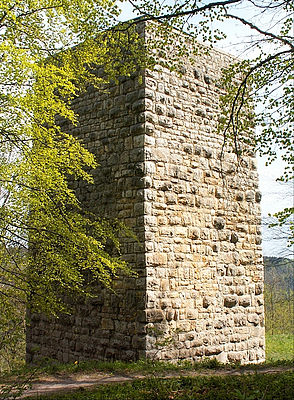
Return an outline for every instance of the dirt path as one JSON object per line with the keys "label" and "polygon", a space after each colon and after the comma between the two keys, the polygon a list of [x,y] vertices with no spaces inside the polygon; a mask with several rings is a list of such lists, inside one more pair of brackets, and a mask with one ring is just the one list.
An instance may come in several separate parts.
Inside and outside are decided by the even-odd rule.
{"label": "dirt path", "polygon": [[57,393],[69,392],[80,389],[88,389],[98,385],[116,383],[122,383],[136,379],[143,379],[153,376],[164,378],[170,378],[184,376],[211,376],[216,375],[221,376],[249,374],[254,374],[255,372],[267,374],[294,370],[293,367],[266,367],[262,369],[257,370],[252,368],[231,370],[213,370],[172,372],[156,374],[157,375],[129,374],[115,374],[98,372],[85,374],[84,373],[67,375],[63,374],[45,377],[40,377],[34,380],[31,388],[27,389],[20,398],[25,398],[30,396],[34,396]]}
{"label": "dirt path", "polygon": [[113,375],[111,374],[101,373],[97,373],[85,374],[75,374],[68,376],[52,376],[40,379],[34,381],[31,388],[26,390],[20,398],[23,398],[31,396],[35,396],[54,393],[69,392],[74,390],[91,388],[91,387],[104,384],[115,383],[121,383],[135,379],[137,377],[131,376]]}

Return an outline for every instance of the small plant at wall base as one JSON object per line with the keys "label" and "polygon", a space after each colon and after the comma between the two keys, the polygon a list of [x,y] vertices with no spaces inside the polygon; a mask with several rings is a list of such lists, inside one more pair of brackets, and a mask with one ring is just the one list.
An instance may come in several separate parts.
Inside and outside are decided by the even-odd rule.
{"label": "small plant at wall base", "polygon": [[156,349],[152,356],[152,360],[155,361],[160,353],[160,351],[165,349],[166,350],[173,348],[173,346],[179,341],[178,336],[181,330],[177,329],[172,330],[168,333],[165,332],[165,331],[153,326],[149,326],[148,328],[147,326],[147,334],[150,336],[154,338],[155,342],[153,345],[154,349]]}

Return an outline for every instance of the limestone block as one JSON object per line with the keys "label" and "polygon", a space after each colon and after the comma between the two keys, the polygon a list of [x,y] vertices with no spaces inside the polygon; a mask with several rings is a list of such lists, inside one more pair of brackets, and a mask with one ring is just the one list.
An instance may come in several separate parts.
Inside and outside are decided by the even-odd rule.
{"label": "limestone block", "polygon": [[239,297],[239,305],[243,307],[247,307],[251,305],[251,297],[249,296],[243,296]]}
{"label": "limestone block", "polygon": [[260,323],[260,319],[258,315],[256,314],[249,314],[248,317],[248,322],[253,324],[254,326],[258,326]]}
{"label": "limestone block", "polygon": [[146,313],[146,318],[147,322],[161,322],[164,318],[164,312],[160,309],[156,309],[154,310],[148,310]]}
{"label": "limestone block", "polygon": [[112,320],[108,318],[102,318],[101,323],[101,328],[105,330],[110,330],[114,329],[114,324]]}
{"label": "limestone block", "polygon": [[228,308],[232,308],[232,307],[236,306],[237,302],[238,301],[237,296],[226,296],[224,299],[224,306]]}

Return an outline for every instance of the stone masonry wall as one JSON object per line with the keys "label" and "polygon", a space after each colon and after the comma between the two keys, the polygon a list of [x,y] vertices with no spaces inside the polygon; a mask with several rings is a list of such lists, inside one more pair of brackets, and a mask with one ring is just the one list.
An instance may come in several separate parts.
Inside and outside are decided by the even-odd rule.
{"label": "stone masonry wall", "polygon": [[[258,362],[264,359],[263,273],[260,230],[260,198],[256,162],[253,156],[242,157],[242,165],[237,166],[237,160],[231,149],[227,148],[220,162],[220,157],[224,138],[217,133],[220,89],[218,83],[220,69],[230,62],[229,56],[217,51],[211,51],[198,56],[195,65],[186,64],[182,77],[163,68],[146,73],[145,88],[146,107],[145,160],[145,237],[147,284],[147,332],[146,353],[148,357],[176,360],[180,359],[199,360],[204,357],[212,356],[223,362]],[[164,338],[172,340],[170,346],[157,346]]]}
{"label": "stone masonry wall", "polygon": [[253,155],[244,157],[239,167],[233,152],[226,148],[221,162],[220,155],[224,139],[217,132],[220,88],[217,83],[221,68],[230,62],[230,56],[214,50],[197,54],[194,65],[187,62],[181,76],[162,67],[143,72],[143,83],[139,85],[137,77],[121,78],[119,85],[111,85],[107,94],[92,89],[75,101],[74,106],[80,117],[78,127],[63,126],[82,140],[89,149],[95,153],[100,166],[94,171],[95,184],[89,187],[79,183],[76,188],[78,196],[92,211],[124,221],[137,235],[140,243],[130,239],[123,242],[122,256],[139,272],[137,279],[122,277],[115,281],[116,294],[101,288],[101,295],[91,303],[77,302],[75,313],[69,317],[52,320],[36,314],[32,315],[27,337],[27,361],[46,356],[65,361],[83,359],[137,359],[143,357],[166,359],[173,361],[181,359],[199,360],[205,357],[215,357],[221,361],[259,362],[264,360],[263,273],[260,232],[260,197],[255,159]]}

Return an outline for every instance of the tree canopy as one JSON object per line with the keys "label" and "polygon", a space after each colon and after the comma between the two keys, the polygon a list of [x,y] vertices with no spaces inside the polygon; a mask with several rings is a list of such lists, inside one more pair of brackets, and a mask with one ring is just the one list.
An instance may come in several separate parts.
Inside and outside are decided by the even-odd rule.
{"label": "tree canopy", "polygon": [[[130,267],[120,258],[120,236],[129,234],[119,221],[107,221],[84,210],[68,183],[83,179],[90,184],[93,180],[90,172],[98,165],[93,155],[82,146],[77,139],[63,131],[57,123],[58,118],[67,119],[73,124],[77,124],[77,118],[71,108],[71,101],[91,85],[99,88],[110,80],[122,75],[127,76],[139,68],[144,61],[144,54],[138,52],[140,40],[134,27],[110,30],[117,22],[119,11],[114,1],[106,0],[66,0],[61,2],[53,0],[2,0],[0,5],[0,236],[0,359],[8,348],[16,353],[21,341],[25,304],[29,303],[32,310],[54,314],[68,310],[63,302],[64,296],[73,295],[91,296],[98,282],[110,287],[112,279],[121,271],[131,275]],[[103,79],[97,76],[92,66],[103,65],[105,73]],[[106,249],[110,242],[116,250],[110,254]]]}
{"label": "tree canopy", "polygon": [[[85,277],[91,276],[91,280],[108,285],[120,269],[129,272],[127,264],[118,256],[110,255],[105,249],[106,242],[110,240],[119,251],[118,233],[124,228],[118,223],[111,223],[85,212],[68,184],[69,180],[82,179],[92,183],[91,170],[97,166],[97,161],[75,138],[62,131],[56,120],[56,116],[68,119],[75,125],[76,117],[70,106],[71,100],[89,85],[101,86],[106,80],[114,78],[118,75],[130,75],[140,64],[140,56],[137,52],[138,34],[130,26],[126,32],[107,29],[114,24],[118,15],[118,9],[111,0],[74,0],[58,2],[53,0],[0,1],[0,106],[0,272],[0,293],[2,306],[17,291],[24,303],[29,292],[31,305],[39,310],[54,313],[62,309],[61,296],[66,293],[90,294],[91,286]],[[105,79],[99,78],[93,70],[92,65],[104,65]],[[34,268],[26,267],[34,264]],[[127,48],[127,54],[122,52]]]}

